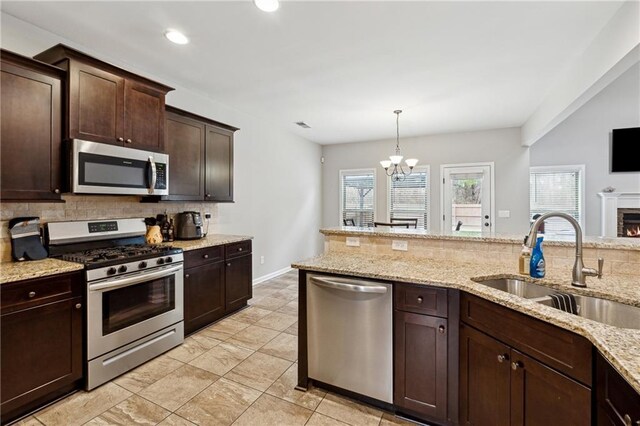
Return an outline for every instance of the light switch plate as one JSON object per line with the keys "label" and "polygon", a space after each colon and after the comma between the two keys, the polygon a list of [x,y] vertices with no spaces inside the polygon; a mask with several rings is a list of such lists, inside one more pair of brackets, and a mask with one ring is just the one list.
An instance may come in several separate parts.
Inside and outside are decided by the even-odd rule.
{"label": "light switch plate", "polygon": [[392,250],[407,251],[408,249],[408,241],[404,240],[393,240],[392,243]]}
{"label": "light switch plate", "polygon": [[358,247],[360,246],[360,242],[359,237],[347,237],[346,240],[346,245],[349,246],[354,247]]}
{"label": "light switch plate", "polygon": [[501,218],[510,218],[510,210],[499,210],[498,213],[498,217]]}

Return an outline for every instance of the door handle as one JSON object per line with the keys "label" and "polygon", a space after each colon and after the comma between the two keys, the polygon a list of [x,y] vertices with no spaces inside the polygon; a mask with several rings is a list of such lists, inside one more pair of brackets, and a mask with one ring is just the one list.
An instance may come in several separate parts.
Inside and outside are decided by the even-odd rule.
{"label": "door handle", "polygon": [[313,276],[310,279],[313,284],[323,287],[352,292],[369,293],[387,293],[388,290],[386,286],[378,285],[371,285],[362,281],[352,280],[337,281]]}
{"label": "door handle", "polygon": [[150,165],[151,175],[150,183],[148,188],[149,194],[153,194],[156,184],[157,178],[157,174],[156,165],[154,160],[152,156],[149,156],[148,160]]}
{"label": "door handle", "polygon": [[183,265],[177,266],[166,269],[162,269],[156,272],[136,275],[132,277],[110,281],[102,283],[93,284],[89,286],[89,291],[94,292],[102,292],[132,285],[148,281],[159,278],[167,277],[172,275],[179,271],[183,271]]}

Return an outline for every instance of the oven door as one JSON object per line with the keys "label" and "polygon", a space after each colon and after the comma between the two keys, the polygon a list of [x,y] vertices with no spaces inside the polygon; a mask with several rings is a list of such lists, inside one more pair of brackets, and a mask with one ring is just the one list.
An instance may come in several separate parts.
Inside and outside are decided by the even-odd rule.
{"label": "oven door", "polygon": [[99,281],[89,284],[87,301],[88,359],[90,360],[183,320],[183,266],[176,264],[155,269],[150,272],[140,273]]}
{"label": "oven door", "polygon": [[80,140],[72,140],[71,180],[72,190],[75,193],[106,194],[133,195],[168,195],[168,155],[129,148]]}

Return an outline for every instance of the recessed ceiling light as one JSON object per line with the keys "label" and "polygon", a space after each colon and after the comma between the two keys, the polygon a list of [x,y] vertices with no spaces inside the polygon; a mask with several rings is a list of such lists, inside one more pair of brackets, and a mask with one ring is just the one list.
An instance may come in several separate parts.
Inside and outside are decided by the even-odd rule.
{"label": "recessed ceiling light", "polygon": [[279,7],[279,0],[254,0],[254,4],[261,10],[267,12],[272,12],[276,11]]}
{"label": "recessed ceiling light", "polygon": [[169,40],[174,43],[183,45],[188,43],[190,41],[189,40],[185,35],[178,31],[169,29],[164,33],[165,37]]}

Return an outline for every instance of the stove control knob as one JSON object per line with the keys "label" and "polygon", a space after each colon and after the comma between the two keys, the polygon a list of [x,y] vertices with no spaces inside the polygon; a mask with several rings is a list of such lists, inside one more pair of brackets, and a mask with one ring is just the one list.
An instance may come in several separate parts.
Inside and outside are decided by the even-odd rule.
{"label": "stove control knob", "polygon": [[173,261],[172,257],[167,257],[165,260],[166,263],[171,263]]}
{"label": "stove control knob", "polygon": [[128,266],[123,265],[118,268],[118,272],[122,273],[126,272],[128,268],[126,267]]}
{"label": "stove control knob", "polygon": [[165,263],[164,259],[160,258],[157,260],[157,264],[160,265],[164,264]]}
{"label": "stove control knob", "polygon": [[110,268],[106,271],[107,275],[112,275],[116,274],[117,271],[116,268],[112,267]]}
{"label": "stove control knob", "polygon": [[138,266],[139,269],[142,269],[147,267],[147,263],[143,261],[144,262],[140,262]]}

